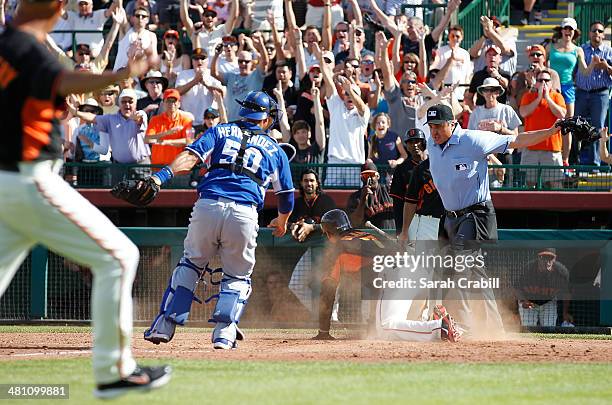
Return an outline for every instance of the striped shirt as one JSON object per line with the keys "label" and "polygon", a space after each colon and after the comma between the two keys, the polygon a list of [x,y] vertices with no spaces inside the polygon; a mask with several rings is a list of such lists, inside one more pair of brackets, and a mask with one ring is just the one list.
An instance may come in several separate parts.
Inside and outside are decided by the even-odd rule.
{"label": "striped shirt", "polygon": [[[609,89],[612,85],[612,76],[603,69],[593,69],[590,75],[586,76],[584,75],[578,70],[576,74],[576,80],[575,82],[578,89],[588,91],[598,89]],[[586,65],[589,65],[594,54],[606,60],[609,65],[612,65],[612,47],[603,44],[594,49],[591,43],[586,43],[581,46],[584,51]]]}

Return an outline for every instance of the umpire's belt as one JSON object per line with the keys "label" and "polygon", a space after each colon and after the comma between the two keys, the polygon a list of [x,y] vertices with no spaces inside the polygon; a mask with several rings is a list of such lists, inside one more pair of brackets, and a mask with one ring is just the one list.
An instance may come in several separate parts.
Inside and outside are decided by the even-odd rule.
{"label": "umpire's belt", "polygon": [[458,218],[468,213],[476,211],[488,211],[488,209],[486,205],[486,202],[481,202],[457,211],[447,210],[446,212],[446,216],[450,218]]}

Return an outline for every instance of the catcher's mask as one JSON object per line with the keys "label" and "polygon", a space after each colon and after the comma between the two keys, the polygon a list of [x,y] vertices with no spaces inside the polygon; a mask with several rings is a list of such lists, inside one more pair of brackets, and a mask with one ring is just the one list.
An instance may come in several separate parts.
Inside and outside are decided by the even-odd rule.
{"label": "catcher's mask", "polygon": [[336,235],[341,233],[352,228],[350,221],[347,214],[342,210],[338,209],[334,209],[327,212],[322,216],[321,221],[321,225],[323,233],[329,237],[331,235]]}

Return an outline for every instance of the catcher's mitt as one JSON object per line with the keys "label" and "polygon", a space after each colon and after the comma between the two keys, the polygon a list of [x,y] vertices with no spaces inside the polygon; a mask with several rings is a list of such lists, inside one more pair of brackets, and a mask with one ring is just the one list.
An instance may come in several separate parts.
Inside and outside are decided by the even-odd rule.
{"label": "catcher's mitt", "polygon": [[574,116],[574,117],[563,119],[557,122],[555,126],[560,128],[563,136],[571,132],[573,137],[575,137],[578,141],[593,142],[599,139],[600,135],[599,131],[583,118],[579,116]]}
{"label": "catcher's mitt", "polygon": [[111,191],[112,195],[117,198],[123,200],[140,207],[150,204],[155,198],[160,189],[156,182],[151,177],[140,180],[124,180],[115,185]]}

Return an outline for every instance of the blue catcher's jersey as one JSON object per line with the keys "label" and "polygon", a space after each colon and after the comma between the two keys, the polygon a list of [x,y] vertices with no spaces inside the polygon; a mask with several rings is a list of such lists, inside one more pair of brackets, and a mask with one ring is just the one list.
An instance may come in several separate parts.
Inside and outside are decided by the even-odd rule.
{"label": "blue catcher's jersey", "polygon": [[[270,183],[276,194],[294,192],[289,162],[285,153],[278,145],[274,139],[262,134],[253,136],[249,139],[243,158],[243,167],[264,182],[261,187],[245,174],[236,174],[225,168],[214,168],[205,174],[200,181],[197,189],[201,198],[217,199],[221,197],[227,198],[239,203],[257,205],[258,210],[262,210],[266,189]],[[240,149],[242,138],[242,131],[239,125],[234,123],[216,125],[208,130],[198,139],[186,148],[197,156],[208,167],[217,164],[229,164],[234,163]],[[257,133],[262,131],[257,125],[247,122],[239,124]]]}

